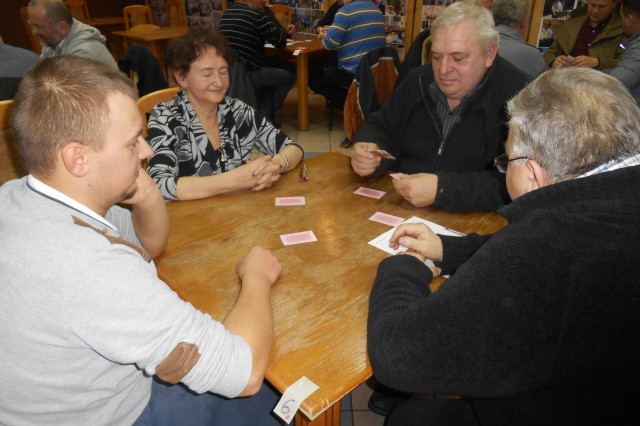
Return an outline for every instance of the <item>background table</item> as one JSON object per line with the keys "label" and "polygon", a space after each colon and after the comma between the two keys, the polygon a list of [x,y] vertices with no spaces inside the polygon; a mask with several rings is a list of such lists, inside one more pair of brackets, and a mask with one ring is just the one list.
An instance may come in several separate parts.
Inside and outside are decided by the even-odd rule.
{"label": "background table", "polygon": [[163,47],[167,41],[176,38],[183,36],[187,33],[188,26],[172,26],[170,27],[162,27],[155,29],[136,30],[134,26],[133,29],[121,31],[112,31],[114,35],[124,38],[129,44],[136,42],[144,44],[148,46],[154,56],[161,66],[164,67]]}
{"label": "background table", "polygon": [[[451,213],[429,208],[415,208],[394,192],[389,175],[369,181],[359,177],[349,168],[350,158],[332,151],[307,161],[311,177],[307,183],[300,182],[296,171],[289,172],[271,189],[256,193],[246,191],[194,201],[173,202],[168,205],[171,221],[171,234],[166,252],[156,261],[160,277],[183,298],[221,321],[236,299],[240,285],[234,271],[236,262],[253,246],[259,245],[273,251],[282,263],[284,271],[272,291],[275,331],[275,339],[266,375],[267,380],[281,391],[305,375],[320,387],[302,403],[301,410],[306,415],[297,417],[298,426],[315,419],[311,424],[328,425],[340,423],[340,399],[372,375],[366,351],[366,325],[369,295],[378,263],[388,255],[367,242],[391,228],[367,219],[377,211],[407,218],[415,215],[462,232],[492,233],[505,225],[504,219],[492,212],[470,213]],[[284,247],[279,235],[312,229],[319,241]],[[275,207],[276,196],[306,196],[306,206]],[[352,194],[360,185],[388,192],[379,200]]]}
{"label": "background table", "polygon": [[[265,48],[265,54],[272,56],[280,56],[296,63],[297,77],[298,117],[298,130],[303,131],[307,131],[309,127],[308,98],[308,93],[309,89],[308,85],[309,59],[312,59],[328,55],[335,55],[335,52],[324,50],[321,39],[313,35],[296,33],[293,37],[294,44],[290,44],[284,49],[277,49],[273,47],[269,47]],[[298,54],[294,56],[294,52],[303,46],[304,49]]]}

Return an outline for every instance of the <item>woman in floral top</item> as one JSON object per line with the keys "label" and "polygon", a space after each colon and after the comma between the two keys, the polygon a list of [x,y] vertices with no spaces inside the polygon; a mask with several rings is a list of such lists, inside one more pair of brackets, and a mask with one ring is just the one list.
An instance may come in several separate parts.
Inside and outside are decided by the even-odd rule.
{"label": "woman in floral top", "polygon": [[[186,36],[172,41],[167,50],[166,63],[173,68],[176,81],[183,89],[172,101],[155,105],[148,122],[148,141],[155,153],[148,163],[148,172],[158,185],[166,200],[180,200],[197,199],[243,189],[258,191],[269,187],[279,179],[280,175],[294,168],[303,159],[303,151],[294,141],[264,118],[258,118],[254,109],[240,100],[225,96],[229,83],[229,67],[233,58],[228,44],[222,35],[214,31],[196,27],[189,30]],[[250,161],[251,151],[255,148],[265,155]]]}

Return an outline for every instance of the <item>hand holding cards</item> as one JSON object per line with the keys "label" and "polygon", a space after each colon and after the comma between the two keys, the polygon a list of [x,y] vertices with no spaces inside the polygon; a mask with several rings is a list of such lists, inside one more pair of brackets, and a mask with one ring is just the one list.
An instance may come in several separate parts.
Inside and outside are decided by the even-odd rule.
{"label": "hand holding cards", "polygon": [[386,159],[396,160],[396,158],[388,152],[386,150],[378,149],[367,149],[368,152],[372,153],[372,154],[381,158]]}

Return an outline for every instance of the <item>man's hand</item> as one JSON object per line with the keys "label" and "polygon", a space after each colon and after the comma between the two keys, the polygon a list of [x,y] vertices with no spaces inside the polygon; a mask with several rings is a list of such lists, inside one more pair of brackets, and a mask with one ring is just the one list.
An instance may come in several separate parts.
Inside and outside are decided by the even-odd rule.
{"label": "man's hand", "polygon": [[379,149],[377,145],[373,143],[359,142],[353,145],[351,156],[351,164],[354,171],[361,176],[368,176],[375,172],[380,165],[381,161],[380,157],[373,154],[368,150]]}
{"label": "man's hand", "polygon": [[443,256],[442,242],[439,236],[432,231],[429,227],[421,223],[415,224],[403,224],[398,227],[390,239],[390,247],[396,249],[401,245],[405,247],[410,251],[406,254],[412,254],[416,252],[423,257],[422,261],[426,258],[437,261],[441,261]]}
{"label": "man's hand", "polygon": [[578,56],[573,60],[572,65],[574,66],[588,68],[596,68],[599,62],[598,58],[583,55],[579,56]]}
{"label": "man's hand", "polygon": [[148,174],[144,168],[140,167],[138,176],[135,181],[137,189],[134,195],[130,198],[123,200],[122,203],[137,206],[143,206],[147,203],[152,203],[159,199],[162,200],[162,196],[158,187],[154,181]]}
{"label": "man's hand", "polygon": [[271,251],[255,246],[245,256],[236,266],[236,272],[243,284],[256,283],[262,283],[267,282],[271,287],[281,275],[282,267],[276,256]]}
{"label": "man's hand", "polygon": [[292,24],[289,24],[285,29],[288,35],[291,36],[295,35],[297,31],[296,26]]}
{"label": "man's hand", "polygon": [[564,55],[559,55],[554,61],[552,65],[553,68],[562,68],[572,66],[573,64],[574,59],[568,56]]}
{"label": "man's hand", "polygon": [[397,179],[393,179],[392,183],[397,193],[416,207],[422,207],[430,205],[435,201],[438,183],[438,178],[436,174],[421,173],[412,175],[404,175]]}

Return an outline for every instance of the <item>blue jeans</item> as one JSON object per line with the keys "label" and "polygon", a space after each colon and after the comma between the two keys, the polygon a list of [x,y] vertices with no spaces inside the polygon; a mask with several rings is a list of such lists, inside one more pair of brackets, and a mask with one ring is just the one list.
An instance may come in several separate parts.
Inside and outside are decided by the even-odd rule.
{"label": "blue jeans", "polygon": [[279,397],[265,382],[257,394],[252,396],[232,399],[225,398],[211,393],[196,394],[181,384],[173,385],[168,385],[154,378],[152,386],[152,394],[148,405],[136,421],[133,426],[164,426],[185,425],[196,426],[203,425],[212,426],[216,425],[231,426],[279,426],[285,424],[271,412],[277,403]]}
{"label": "blue jeans", "polygon": [[295,83],[296,79],[296,75],[291,69],[270,67],[262,67],[262,68],[248,72],[248,76],[255,93],[259,110],[269,114],[277,112],[280,108],[288,93]]}

